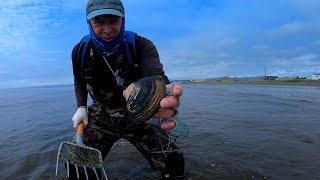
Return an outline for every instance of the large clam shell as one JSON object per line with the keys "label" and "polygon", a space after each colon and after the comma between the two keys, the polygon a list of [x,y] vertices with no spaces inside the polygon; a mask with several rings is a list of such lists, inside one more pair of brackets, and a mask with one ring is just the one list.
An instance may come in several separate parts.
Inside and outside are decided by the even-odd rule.
{"label": "large clam shell", "polygon": [[148,120],[153,117],[160,107],[160,102],[166,95],[166,89],[165,84],[161,76],[154,76],[150,77],[146,77],[142,78],[135,82],[129,85],[123,93],[127,103],[127,109],[130,114],[134,117],[136,122],[144,122]]}

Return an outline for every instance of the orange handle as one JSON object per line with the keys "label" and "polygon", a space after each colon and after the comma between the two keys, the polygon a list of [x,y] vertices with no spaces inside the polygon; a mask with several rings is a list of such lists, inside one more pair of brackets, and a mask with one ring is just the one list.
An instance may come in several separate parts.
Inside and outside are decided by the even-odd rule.
{"label": "orange handle", "polygon": [[80,123],[79,123],[76,129],[77,134],[82,135],[84,130],[84,126],[85,127],[83,122],[82,122]]}

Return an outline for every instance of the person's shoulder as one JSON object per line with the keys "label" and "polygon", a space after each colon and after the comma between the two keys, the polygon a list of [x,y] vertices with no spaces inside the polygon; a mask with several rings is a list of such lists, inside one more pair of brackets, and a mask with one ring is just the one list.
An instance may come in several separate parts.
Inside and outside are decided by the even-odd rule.
{"label": "person's shoulder", "polygon": [[75,44],[72,49],[72,55],[71,53],[72,59],[74,61],[78,60],[79,52],[81,41],[81,40]]}
{"label": "person's shoulder", "polygon": [[136,41],[139,42],[151,42],[151,40],[143,36],[136,33]]}
{"label": "person's shoulder", "polygon": [[72,53],[73,56],[77,54],[78,53],[79,45],[80,47],[80,42],[77,43],[73,46]]}
{"label": "person's shoulder", "polygon": [[145,37],[138,34],[136,36],[136,43],[139,49],[139,47],[142,47],[150,46],[154,47],[155,46],[151,40]]}
{"label": "person's shoulder", "polygon": [[73,50],[73,51],[78,50],[81,43],[81,42],[85,42],[83,41],[88,42],[90,41],[90,37],[87,35],[83,36],[79,41],[79,42],[74,45]]}
{"label": "person's shoulder", "polygon": [[79,48],[80,44],[80,42],[76,43],[73,47],[73,51],[77,50]]}

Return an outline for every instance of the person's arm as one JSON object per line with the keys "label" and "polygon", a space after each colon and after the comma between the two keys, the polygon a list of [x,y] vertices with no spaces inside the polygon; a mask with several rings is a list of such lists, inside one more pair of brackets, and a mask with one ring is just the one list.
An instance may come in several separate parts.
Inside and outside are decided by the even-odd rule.
{"label": "person's arm", "polygon": [[161,128],[164,130],[171,130],[176,126],[176,122],[173,118],[178,115],[179,98],[183,93],[182,85],[178,84],[170,84],[168,77],[164,74],[162,63],[161,65],[158,52],[154,44],[149,40],[143,37],[139,36],[137,38],[137,56],[144,77],[149,76],[161,75],[166,82],[167,86],[173,91],[166,97],[161,100],[160,104],[160,108],[158,112],[154,117],[157,118],[164,118],[169,120],[161,124]]}
{"label": "person's arm", "polygon": [[170,83],[168,78],[165,74],[163,70],[163,65],[161,64],[158,52],[155,46],[151,41],[146,38],[139,36],[137,36],[136,43],[136,49],[138,61],[140,64],[141,69],[143,77],[161,75],[168,85]]}
{"label": "person's arm", "polygon": [[86,83],[84,78],[82,77],[81,72],[81,58],[78,58],[79,54],[78,50],[79,48],[79,43],[75,45],[72,51],[72,63],[74,79],[74,86],[76,99],[77,103],[77,107],[85,106],[85,107],[87,106],[87,102],[88,92],[86,87]]}

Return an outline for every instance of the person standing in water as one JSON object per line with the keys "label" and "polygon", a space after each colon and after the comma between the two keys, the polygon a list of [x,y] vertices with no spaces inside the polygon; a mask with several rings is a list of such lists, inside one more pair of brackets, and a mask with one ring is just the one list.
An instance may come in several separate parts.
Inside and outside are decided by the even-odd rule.
{"label": "person standing in water", "polygon": [[[121,138],[125,139],[134,145],[139,151],[146,158],[153,168],[161,171],[161,177],[164,179],[184,179],[184,157],[182,153],[174,143],[170,142],[166,132],[176,127],[176,122],[172,121],[166,121],[159,126],[151,126],[146,123],[137,125],[131,121],[127,114],[125,100],[123,96],[123,92],[128,85],[141,78],[152,76],[161,76],[172,91],[171,95],[162,99],[160,103],[160,109],[154,118],[168,118],[176,116],[179,98],[182,94],[182,86],[178,84],[170,84],[169,80],[165,74],[156,48],[152,42],[146,38],[138,35],[134,33],[134,43],[130,50],[135,52],[132,58],[134,61],[133,65],[130,64],[125,48],[127,41],[127,35],[132,32],[125,31],[125,13],[123,5],[120,0],[89,0],[86,9],[86,18],[91,33],[85,37],[89,39],[86,48],[82,48],[83,39],[74,46],[72,53],[72,60],[75,92],[77,103],[77,109],[72,119],[75,127],[81,122],[84,122],[85,126],[83,137],[85,145],[101,150],[104,159],[115,142]],[[93,105],[87,106],[87,101],[89,93],[93,101]],[[77,179],[73,169],[71,168],[70,179]],[[95,179],[93,172],[88,172],[89,176]]]}

